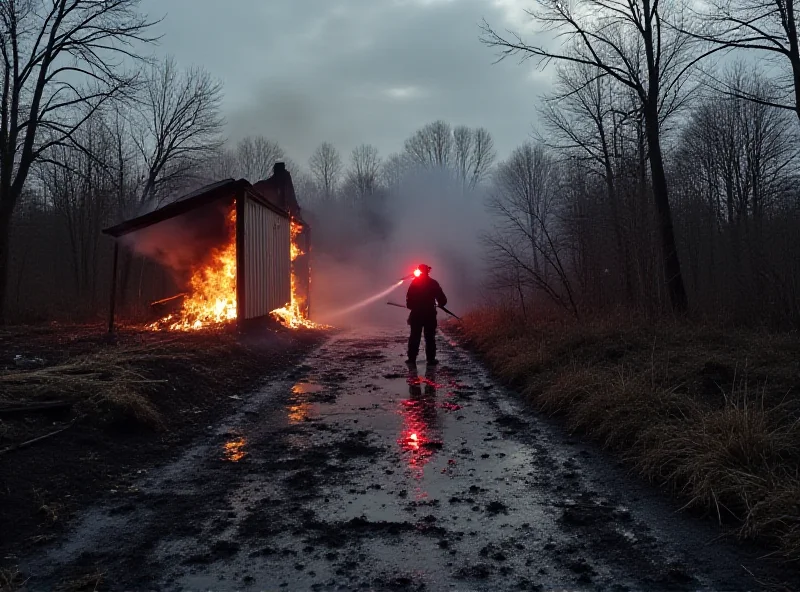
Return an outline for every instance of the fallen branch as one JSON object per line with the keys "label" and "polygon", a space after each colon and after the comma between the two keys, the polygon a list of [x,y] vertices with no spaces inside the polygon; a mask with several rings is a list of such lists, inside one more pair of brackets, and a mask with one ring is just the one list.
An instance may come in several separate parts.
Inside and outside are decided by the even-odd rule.
{"label": "fallen branch", "polygon": [[18,413],[22,413],[38,411],[43,411],[69,409],[73,406],[73,402],[69,401],[52,401],[47,402],[6,407],[0,407],[0,416]]}
{"label": "fallen branch", "polygon": [[153,307],[160,305],[165,304],[171,301],[183,298],[188,294],[184,293],[179,293],[179,294],[159,300],[150,303],[150,306]]}
{"label": "fallen branch", "polygon": [[18,450],[26,447],[59,434],[69,429],[76,423],[79,418],[76,418],[66,426],[57,430],[30,440],[4,448],[5,449],[0,450],[0,456],[10,452]]}

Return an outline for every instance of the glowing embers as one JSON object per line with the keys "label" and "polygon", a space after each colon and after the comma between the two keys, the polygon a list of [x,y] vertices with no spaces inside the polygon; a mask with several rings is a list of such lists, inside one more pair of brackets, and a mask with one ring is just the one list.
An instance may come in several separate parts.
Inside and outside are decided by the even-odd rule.
{"label": "glowing embers", "polygon": [[235,320],[237,316],[236,277],[236,208],[233,204],[227,218],[227,243],[212,250],[203,262],[192,271],[189,290],[184,299],[179,313],[171,314],[147,326],[153,330],[174,330],[187,331],[204,329]]}
{"label": "glowing embers", "polygon": [[248,454],[244,449],[247,443],[246,437],[239,437],[223,443],[223,451],[224,453],[223,460],[236,463],[240,461]]}

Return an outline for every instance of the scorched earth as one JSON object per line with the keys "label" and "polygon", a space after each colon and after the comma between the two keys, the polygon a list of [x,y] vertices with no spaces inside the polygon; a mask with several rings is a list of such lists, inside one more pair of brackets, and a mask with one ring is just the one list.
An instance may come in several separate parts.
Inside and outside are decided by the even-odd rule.
{"label": "scorched earth", "polygon": [[566,435],[563,428],[526,410],[455,343],[440,336],[440,365],[434,372],[423,365],[410,372],[403,363],[406,336],[402,332],[362,331],[334,335],[299,366],[256,392],[242,395],[242,408],[218,425],[209,426],[196,445],[171,464],[148,471],[134,488],[111,495],[76,521],[65,540],[21,564],[29,590],[50,590],[63,582],[88,581],[102,590],[755,590],[783,575],[746,549],[718,540],[719,530],[697,518],[677,513],[677,505],[625,475],[624,470],[596,449]]}

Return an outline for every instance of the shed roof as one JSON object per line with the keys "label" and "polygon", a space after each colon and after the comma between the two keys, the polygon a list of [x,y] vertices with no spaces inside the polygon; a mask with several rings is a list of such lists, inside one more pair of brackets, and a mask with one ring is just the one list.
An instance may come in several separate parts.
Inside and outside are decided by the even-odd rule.
{"label": "shed roof", "polygon": [[[251,185],[246,179],[235,180],[230,178],[207,185],[193,192],[189,193],[162,207],[140,216],[122,222],[116,225],[102,230],[103,233],[116,238],[138,231],[168,219],[176,217],[221,199],[235,195],[242,191],[247,191],[250,196],[262,204],[285,217],[289,217],[290,213],[275,204],[255,186]],[[301,219],[295,220],[304,226],[309,226]]]}
{"label": "shed roof", "polygon": [[203,187],[179,198],[175,201],[148,213],[125,221],[119,224],[102,230],[102,232],[116,238],[145,228],[157,223],[186,213],[194,209],[211,203],[219,199],[230,196],[241,189],[250,187],[250,183],[243,179],[237,181],[233,179],[227,179]]}

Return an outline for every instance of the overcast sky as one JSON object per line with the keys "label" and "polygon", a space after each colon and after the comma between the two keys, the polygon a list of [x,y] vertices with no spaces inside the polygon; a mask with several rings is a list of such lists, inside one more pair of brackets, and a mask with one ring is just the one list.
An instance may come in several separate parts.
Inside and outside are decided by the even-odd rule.
{"label": "overcast sky", "polygon": [[167,16],[159,28],[164,35],[157,52],[174,55],[181,65],[201,65],[225,83],[224,111],[231,141],[257,133],[279,142],[292,158],[304,164],[319,142],[332,141],[347,159],[351,149],[362,142],[376,145],[383,157],[402,148],[403,140],[424,124],[441,118],[454,125],[484,126],[493,134],[500,158],[529,138],[538,97],[549,89],[548,77],[513,59],[494,65],[496,53],[479,42],[479,24],[484,17],[493,27],[520,29],[532,25],[523,10],[531,0],[227,0],[143,0],[142,7],[153,17]]}

